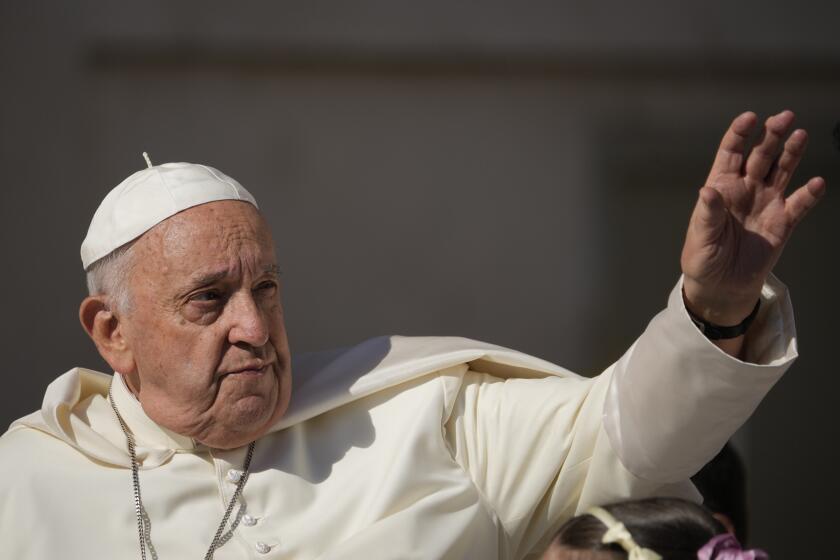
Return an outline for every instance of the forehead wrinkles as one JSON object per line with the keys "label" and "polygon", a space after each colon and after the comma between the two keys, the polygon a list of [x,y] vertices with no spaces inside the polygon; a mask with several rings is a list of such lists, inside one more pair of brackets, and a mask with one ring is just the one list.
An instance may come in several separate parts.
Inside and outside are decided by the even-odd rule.
{"label": "forehead wrinkles", "polygon": [[177,272],[193,273],[198,268],[241,262],[244,266],[253,265],[264,259],[274,260],[273,243],[268,229],[258,212],[250,204],[232,201],[224,201],[195,207],[171,217],[153,228],[142,237],[143,261],[149,271],[159,275]]}
{"label": "forehead wrinkles", "polygon": [[[212,252],[216,252],[234,249],[238,250],[251,245],[262,245],[270,239],[255,212],[251,214],[244,212],[239,208],[215,208],[209,203],[206,208],[197,207],[195,212],[188,211],[174,216],[164,224],[161,233],[162,250],[166,253],[180,258],[186,252],[193,252],[208,249]],[[244,203],[233,203],[239,205]]]}

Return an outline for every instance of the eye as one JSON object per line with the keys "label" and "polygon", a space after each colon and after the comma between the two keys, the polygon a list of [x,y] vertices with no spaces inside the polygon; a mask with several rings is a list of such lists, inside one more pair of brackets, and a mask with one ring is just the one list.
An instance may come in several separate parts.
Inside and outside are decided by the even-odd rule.
{"label": "eye", "polygon": [[190,297],[190,301],[203,302],[214,302],[222,299],[222,294],[215,290],[209,290],[194,294]]}
{"label": "eye", "polygon": [[270,293],[277,288],[277,283],[272,280],[269,280],[259,283],[254,290],[262,293]]}

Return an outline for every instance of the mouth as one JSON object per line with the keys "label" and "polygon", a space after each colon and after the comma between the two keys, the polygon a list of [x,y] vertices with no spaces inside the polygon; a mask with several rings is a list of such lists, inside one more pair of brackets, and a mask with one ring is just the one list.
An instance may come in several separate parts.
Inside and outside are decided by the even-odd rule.
{"label": "mouth", "polygon": [[264,374],[268,371],[272,364],[261,361],[245,364],[239,368],[225,371],[220,374],[220,378],[231,375],[242,376],[256,376]]}

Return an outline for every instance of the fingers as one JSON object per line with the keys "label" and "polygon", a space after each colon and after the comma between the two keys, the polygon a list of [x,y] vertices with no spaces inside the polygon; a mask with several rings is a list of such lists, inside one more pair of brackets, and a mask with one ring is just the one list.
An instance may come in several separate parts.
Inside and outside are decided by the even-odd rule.
{"label": "fingers", "polygon": [[747,176],[755,180],[764,181],[776,160],[781,146],[794,120],[794,114],[787,110],[770,117],[766,120],[762,137],[758,144],[754,146],[746,161],[745,170]]}
{"label": "fingers", "polygon": [[723,137],[710,172],[710,177],[727,174],[736,173],[740,174],[742,169],[748,141],[757,121],[757,115],[752,112],[745,112],[734,119]]}
{"label": "fingers", "polygon": [[727,213],[725,203],[720,192],[713,188],[709,187],[700,188],[698,200],[694,212],[694,225],[704,231],[706,239],[713,239],[717,237],[720,232],[725,226]]}
{"label": "fingers", "polygon": [[774,187],[782,191],[786,188],[805,151],[808,139],[807,133],[803,129],[798,129],[793,132],[785,144],[784,149],[769,177],[769,183]]}
{"label": "fingers", "polygon": [[798,224],[810,210],[814,207],[825,192],[826,186],[824,179],[816,177],[809,180],[806,184],[795,191],[785,200],[785,211],[792,226]]}

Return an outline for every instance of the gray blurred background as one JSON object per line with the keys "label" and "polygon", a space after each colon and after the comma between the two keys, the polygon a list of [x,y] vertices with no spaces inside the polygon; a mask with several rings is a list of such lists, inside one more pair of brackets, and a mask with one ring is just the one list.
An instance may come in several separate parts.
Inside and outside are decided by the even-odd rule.
{"label": "gray blurred background", "polygon": [[0,426],[38,407],[46,384],[73,365],[107,369],[77,323],[77,307],[85,290],[78,249],[94,210],[107,191],[144,164],[140,153],[148,150],[154,162],[185,161],[208,163],[235,177],[255,194],[274,229],[285,279],[284,296],[293,349],[300,352],[351,344],[380,333],[462,335],[524,350],[591,376],[618,358],[662,306],[679,273],[678,258],[686,221],[728,120],[747,108],[764,115],[791,108],[812,139],[796,183],[818,174],[828,179],[829,194],[791,240],[776,273],[790,286],[796,309],[802,356],[735,439],[749,466],[752,539],[777,558],[828,557],[836,548],[838,431],[835,410],[840,381],[833,361],[837,330],[836,256],[840,154],[831,133],[840,116],[840,4],[748,0],[740,2],[443,2],[245,2],[148,0],[141,2],[0,2],[0,227],[2,231],[5,382],[0,396]]}

